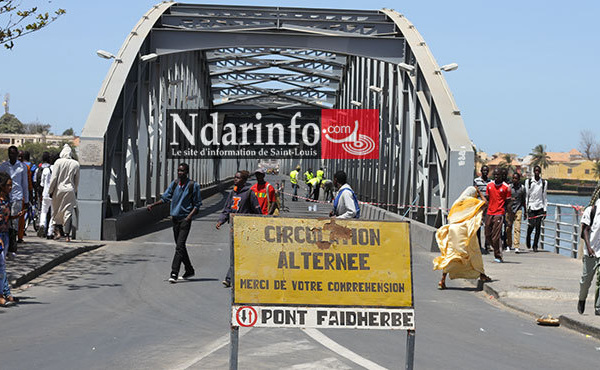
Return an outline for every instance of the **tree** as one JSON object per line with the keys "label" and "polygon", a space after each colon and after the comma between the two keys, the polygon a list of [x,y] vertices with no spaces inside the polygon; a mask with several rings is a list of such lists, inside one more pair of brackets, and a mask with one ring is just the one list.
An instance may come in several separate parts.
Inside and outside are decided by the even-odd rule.
{"label": "tree", "polygon": [[539,144],[533,148],[531,153],[529,154],[532,155],[533,159],[531,163],[532,167],[539,166],[542,168],[546,169],[550,164],[550,158],[547,154],[545,145],[541,144]]}
{"label": "tree", "polygon": [[21,134],[25,133],[25,128],[22,122],[17,119],[15,115],[8,113],[6,113],[0,117],[0,133],[6,133]]}
{"label": "tree", "polygon": [[72,128],[68,128],[70,129],[66,129],[62,134],[64,136],[74,136],[74,129]]}
{"label": "tree", "polygon": [[516,156],[517,155],[507,153],[502,155],[502,160],[499,164],[499,167],[502,167],[507,169],[508,173],[513,172],[511,173],[516,173],[516,168],[512,164],[513,161]]}
{"label": "tree", "polygon": [[600,160],[596,160],[593,165],[592,170],[594,174],[594,176],[600,180]]}
{"label": "tree", "polygon": [[14,45],[13,40],[39,30],[49,25],[67,12],[63,9],[57,9],[51,13],[39,11],[37,7],[27,8],[22,8],[19,0],[0,0],[0,44],[4,45],[6,49],[12,49]]}
{"label": "tree", "polygon": [[51,125],[49,124],[43,124],[39,122],[31,122],[33,123],[26,124],[24,125],[25,133],[28,134],[43,134],[47,135],[50,131]]}
{"label": "tree", "polygon": [[595,134],[590,130],[582,130],[580,133],[580,137],[579,148],[584,155],[586,159],[595,161],[600,160],[600,144],[596,139]]}

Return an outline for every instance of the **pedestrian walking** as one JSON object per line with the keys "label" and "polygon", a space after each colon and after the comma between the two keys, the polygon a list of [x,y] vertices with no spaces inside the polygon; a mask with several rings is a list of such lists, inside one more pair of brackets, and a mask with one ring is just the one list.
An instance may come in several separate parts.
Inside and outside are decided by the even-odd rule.
{"label": "pedestrian walking", "polygon": [[195,272],[187,251],[186,243],[191,227],[192,218],[197,214],[202,203],[201,190],[199,185],[189,178],[189,165],[186,163],[180,163],[177,169],[177,178],[167,187],[160,200],[147,206],[148,211],[159,204],[170,202],[170,215],[172,220],[174,240],[176,245],[171,267],[171,272],[168,281],[171,283],[177,283],[181,266],[183,263],[185,271],[181,279],[188,279],[194,276]]}
{"label": "pedestrian walking", "polygon": [[[243,170],[236,173],[234,177],[234,185],[233,190],[229,195],[226,201],[224,208],[216,225],[216,229],[220,229],[223,224],[230,221],[230,214],[262,214],[261,208],[259,204],[258,200],[247,181],[249,175],[248,171]],[[225,278],[222,282],[225,288],[231,287],[231,280],[232,270],[230,265]]]}
{"label": "pedestrian walking", "polygon": [[[480,170],[480,176],[474,179],[473,185],[485,196],[487,201],[487,184],[493,181],[488,177],[489,173],[489,168],[487,165],[483,165]],[[477,235],[481,245],[483,241],[482,252],[483,254],[487,254],[490,246],[490,242],[485,236],[482,240],[482,230],[485,226],[483,224],[477,232]],[[487,202],[483,210],[484,219],[487,212]]]}
{"label": "pedestrian walking", "polygon": [[297,198],[299,186],[298,181],[298,176],[300,172],[301,168],[298,164],[295,169],[290,172],[290,182],[292,186],[293,190],[293,194],[292,201],[298,201],[298,196]]}
{"label": "pedestrian walking", "polygon": [[600,271],[598,271],[600,266],[600,202],[598,195],[600,187],[598,187],[595,192],[588,207],[584,211],[581,221],[582,229],[581,235],[585,245],[583,258],[582,260],[583,264],[582,275],[580,281],[579,297],[577,309],[580,314],[584,313],[586,300],[591,283],[596,275],[598,276],[596,281],[594,305],[595,315],[600,315]]}
{"label": "pedestrian walking", "polygon": [[51,175],[52,174],[51,165],[56,159],[55,157],[52,162],[49,152],[44,152],[42,156],[42,162],[36,171],[36,178],[37,176],[36,185],[41,189],[37,192],[41,194],[41,202],[38,235],[40,237],[46,237],[53,234],[49,229],[51,217],[47,217],[51,212],[51,206],[52,200],[50,197],[49,190]]}
{"label": "pedestrian walking", "polygon": [[500,170],[496,168],[493,173],[494,177],[494,181],[487,184],[487,197],[489,201],[485,221],[485,236],[486,240],[489,240],[494,252],[495,262],[499,263],[503,263],[501,236],[505,213],[505,203],[510,200],[511,192],[507,184],[502,181],[502,175]]}
{"label": "pedestrian walking", "polygon": [[360,207],[356,195],[348,183],[347,185],[347,176],[345,172],[340,170],[334,174],[333,183],[337,191],[337,193],[333,205],[333,209],[330,213],[330,217],[336,216],[334,217],[341,219],[345,219],[360,218]]}
{"label": "pedestrian walking", "polygon": [[541,178],[541,167],[537,165],[534,168],[534,179],[527,179],[525,184],[526,196],[526,214],[528,221],[526,240],[526,245],[528,249],[532,247],[531,242],[531,234],[535,229],[535,234],[533,242],[533,251],[537,253],[542,221],[546,219],[547,205],[547,181]]}
{"label": "pedestrian walking", "polygon": [[272,215],[277,208],[276,193],[275,188],[269,183],[265,179],[266,172],[264,168],[259,168],[254,172],[258,183],[252,185],[251,189],[254,193],[257,198],[259,204],[263,215]]}
{"label": "pedestrian walking", "polygon": [[15,219],[25,214],[25,210],[22,210],[14,216],[11,215],[11,205],[9,199],[12,189],[12,178],[5,172],[0,172],[0,287],[1,291],[0,298],[0,306],[7,307],[15,304],[18,300],[11,293],[6,270],[6,259],[7,249],[9,245],[9,234],[10,220]]}
{"label": "pedestrian walking", "polygon": [[6,256],[7,258],[11,258],[15,256],[17,251],[17,239],[22,240],[24,234],[19,235],[19,218],[12,218],[21,212],[29,202],[29,186],[28,171],[25,164],[18,160],[19,151],[15,145],[8,148],[8,160],[0,164],[0,171],[6,173],[11,177],[12,183],[12,189],[10,195],[11,219],[9,231],[10,239]]}
{"label": "pedestrian walking", "polygon": [[486,203],[485,196],[474,186],[469,186],[452,205],[447,218],[448,223],[439,228],[436,233],[436,239],[441,255],[433,259],[434,270],[442,270],[442,277],[438,285],[438,289],[446,289],[446,278],[449,273],[451,279],[479,279],[483,282],[488,282],[492,280],[485,274],[482,256],[476,234],[482,222],[483,213]]}
{"label": "pedestrian walking", "polygon": [[516,253],[520,253],[521,223],[523,216],[523,212],[525,205],[526,192],[524,187],[521,182],[521,175],[517,172],[515,172],[512,177],[512,181],[509,187],[511,191],[510,205],[507,210],[507,223],[506,234],[507,246],[508,248],[513,247]]}
{"label": "pedestrian walking", "polygon": [[[68,243],[71,239],[72,230],[77,228],[76,217],[77,192],[79,181],[80,166],[78,162],[72,158],[72,148],[67,144],[65,144],[52,168],[52,174],[49,186],[49,194],[52,199],[52,217],[54,220],[55,230],[59,231],[62,230]],[[61,234],[56,234],[57,239],[61,237]]]}

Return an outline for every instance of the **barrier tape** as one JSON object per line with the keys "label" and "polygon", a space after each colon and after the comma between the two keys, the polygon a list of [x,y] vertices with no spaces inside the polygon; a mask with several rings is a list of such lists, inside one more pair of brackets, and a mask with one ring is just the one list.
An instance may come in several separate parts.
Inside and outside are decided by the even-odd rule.
{"label": "barrier tape", "polygon": [[[449,211],[449,209],[438,207],[432,207],[413,205],[401,205],[399,204],[387,203],[367,202],[359,201],[358,204],[363,204],[377,206],[390,206],[400,208],[406,208],[427,209],[436,210]],[[331,202],[327,202],[304,197],[300,195],[296,195],[282,191],[281,192],[282,194],[294,197],[307,201],[315,203],[324,204],[331,204]],[[586,206],[570,205],[573,209],[581,215]],[[525,218],[528,220],[545,217],[548,215],[546,213],[539,215]]]}
{"label": "barrier tape", "polygon": [[[431,207],[412,205],[404,205],[389,203],[385,203],[367,202],[359,201],[358,204],[363,204],[377,206],[393,206],[399,208],[414,208],[427,209],[447,211],[450,209],[448,209],[437,207]],[[287,195],[311,202],[323,204],[331,204],[331,202],[327,202],[304,197],[303,196],[291,194],[286,192],[281,193]]]}

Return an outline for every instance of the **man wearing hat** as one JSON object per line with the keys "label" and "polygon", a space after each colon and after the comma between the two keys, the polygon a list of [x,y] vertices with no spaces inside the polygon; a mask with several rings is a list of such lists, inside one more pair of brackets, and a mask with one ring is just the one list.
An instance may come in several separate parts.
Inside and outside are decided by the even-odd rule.
{"label": "man wearing hat", "polygon": [[261,210],[262,214],[265,215],[273,214],[277,206],[275,190],[272,185],[265,181],[265,176],[266,172],[264,168],[258,168],[255,172],[257,183],[252,186],[251,189],[257,197]]}

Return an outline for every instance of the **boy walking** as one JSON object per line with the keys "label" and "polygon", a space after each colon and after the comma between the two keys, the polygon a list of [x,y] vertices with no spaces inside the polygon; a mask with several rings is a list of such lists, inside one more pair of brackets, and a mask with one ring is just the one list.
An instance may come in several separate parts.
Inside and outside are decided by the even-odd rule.
{"label": "boy walking", "polygon": [[184,280],[194,276],[195,272],[188,254],[186,246],[186,241],[190,231],[192,218],[198,211],[202,203],[200,190],[200,186],[192,180],[188,178],[189,170],[189,166],[185,163],[181,163],[178,167],[178,178],[171,183],[164,193],[159,201],[147,206],[148,212],[155,206],[170,201],[170,214],[172,218],[174,238],[176,244],[175,253],[173,258],[170,277],[168,281],[175,284],[178,280],[180,269],[182,262],[185,268],[185,272],[182,277]]}

